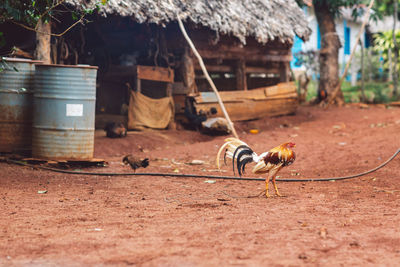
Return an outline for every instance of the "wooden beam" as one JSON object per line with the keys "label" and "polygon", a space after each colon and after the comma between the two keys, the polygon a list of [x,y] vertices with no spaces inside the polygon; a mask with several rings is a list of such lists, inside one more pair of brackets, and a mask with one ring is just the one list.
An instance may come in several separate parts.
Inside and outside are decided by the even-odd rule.
{"label": "wooden beam", "polygon": [[225,51],[220,51],[218,50],[214,51],[203,49],[204,50],[199,50],[200,55],[205,58],[208,59],[214,58],[229,59],[244,59],[247,61],[258,61],[285,62],[289,62],[293,59],[291,54],[256,54],[252,52],[248,51],[239,52]]}
{"label": "wooden beam", "polygon": [[279,70],[276,68],[270,68],[260,67],[246,66],[246,73],[264,73],[269,74],[267,73],[279,74]]}
{"label": "wooden beam", "polygon": [[[223,65],[206,65],[207,70],[211,72],[233,72],[233,68],[231,66]],[[194,64],[195,70],[201,70],[201,68],[199,64]]]}
{"label": "wooden beam", "polygon": [[[249,73],[267,73],[279,74],[280,70],[277,68],[255,67],[257,66],[246,66],[245,69],[246,74]],[[211,72],[220,72],[233,73],[234,69],[230,66],[226,65],[206,65],[207,70]],[[200,66],[198,64],[194,64],[195,70],[201,70]]]}
{"label": "wooden beam", "polygon": [[246,68],[245,61],[246,60],[241,59],[237,61],[237,64],[235,69],[236,83],[236,89],[238,90],[242,90],[246,91],[248,89],[247,86],[247,81],[245,69]]}
{"label": "wooden beam", "polygon": [[138,65],[137,68],[137,79],[151,80],[154,81],[167,82],[172,83],[174,80],[174,73],[172,69],[168,68],[159,67],[153,66],[144,66]]}

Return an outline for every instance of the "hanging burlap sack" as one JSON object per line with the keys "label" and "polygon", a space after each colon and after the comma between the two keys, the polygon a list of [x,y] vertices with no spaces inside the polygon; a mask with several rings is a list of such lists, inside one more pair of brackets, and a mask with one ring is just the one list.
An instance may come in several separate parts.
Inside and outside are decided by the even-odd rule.
{"label": "hanging burlap sack", "polygon": [[144,95],[139,92],[131,91],[129,106],[128,119],[128,129],[137,130],[142,130],[146,128],[161,129],[165,129],[174,118],[174,105],[172,96],[159,99],[153,99],[148,97]]}

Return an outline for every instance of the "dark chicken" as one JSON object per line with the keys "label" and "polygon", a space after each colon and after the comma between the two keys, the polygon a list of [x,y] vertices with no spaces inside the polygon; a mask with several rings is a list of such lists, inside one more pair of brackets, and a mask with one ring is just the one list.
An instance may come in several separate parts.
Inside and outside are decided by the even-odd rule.
{"label": "dark chicken", "polygon": [[128,155],[124,157],[122,161],[125,165],[127,165],[129,164],[134,171],[135,172],[137,168],[141,168],[139,167],[146,168],[148,165],[149,167],[149,160],[148,158],[142,159],[135,157],[131,155]]}
{"label": "dark chicken", "polygon": [[114,138],[125,137],[127,134],[127,130],[123,123],[119,122],[111,122],[107,123],[104,129],[106,132],[106,136],[110,138]]}
{"label": "dark chicken", "polygon": [[221,154],[225,149],[224,160],[226,164],[226,158],[232,158],[233,170],[235,174],[235,160],[238,172],[240,176],[244,173],[246,164],[253,162],[257,163],[251,171],[256,174],[268,173],[266,180],[266,198],[270,197],[268,190],[269,181],[271,178],[275,191],[276,195],[281,196],[275,183],[276,175],[283,167],[290,165],[295,161],[295,154],[292,149],[296,145],[290,142],[282,144],[258,156],[247,144],[240,140],[235,138],[227,138],[217,154],[217,167],[220,168],[219,160]]}

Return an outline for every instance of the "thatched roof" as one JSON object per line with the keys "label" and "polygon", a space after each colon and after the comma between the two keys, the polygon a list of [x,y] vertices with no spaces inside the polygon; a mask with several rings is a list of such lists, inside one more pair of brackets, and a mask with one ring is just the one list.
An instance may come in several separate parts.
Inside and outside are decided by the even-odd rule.
{"label": "thatched roof", "polygon": [[[307,40],[310,34],[310,30],[307,25],[307,21],[304,14],[294,0],[172,0],[173,5],[167,0],[109,0],[108,3],[100,8],[100,13],[106,16],[111,14],[134,18],[138,23],[155,23],[160,25],[164,25],[169,22],[176,20],[176,14],[178,11],[184,21],[191,21],[209,28],[224,34],[229,34],[237,37],[244,45],[247,36],[253,36],[258,42],[263,43],[277,39],[283,42],[287,42],[292,43],[295,34],[304,40]],[[80,7],[83,3],[94,2],[94,0],[66,0],[66,2],[75,6]]]}

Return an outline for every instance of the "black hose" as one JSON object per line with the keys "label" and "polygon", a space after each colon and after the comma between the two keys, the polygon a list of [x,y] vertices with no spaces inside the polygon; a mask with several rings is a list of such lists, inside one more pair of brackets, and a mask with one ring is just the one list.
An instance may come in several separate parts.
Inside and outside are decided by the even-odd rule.
{"label": "black hose", "polygon": [[[160,176],[169,177],[192,178],[209,178],[214,179],[235,180],[258,181],[265,181],[265,178],[245,178],[230,176],[201,175],[191,174],[162,173],[109,173],[87,172],[83,172],[64,170],[42,166],[39,166],[30,164],[15,160],[7,159],[6,162],[13,163],[18,165],[27,166],[40,169],[67,174],[84,175],[109,176]],[[285,182],[301,182],[324,181],[335,181],[342,180],[351,179],[366,175],[373,172],[378,170],[386,165],[391,161],[400,153],[400,149],[398,149],[390,158],[378,166],[374,168],[364,172],[358,174],[347,176],[342,177],[320,178],[293,179],[276,179],[276,181]]]}

